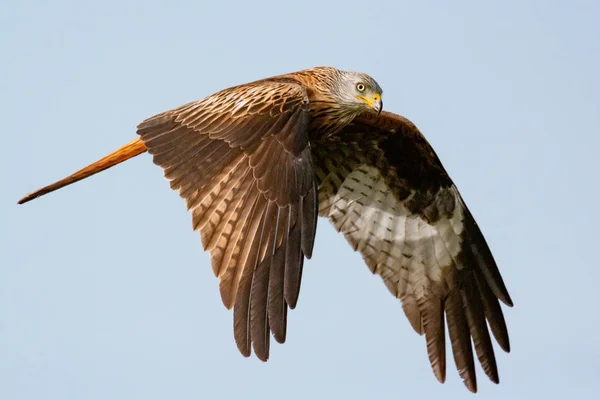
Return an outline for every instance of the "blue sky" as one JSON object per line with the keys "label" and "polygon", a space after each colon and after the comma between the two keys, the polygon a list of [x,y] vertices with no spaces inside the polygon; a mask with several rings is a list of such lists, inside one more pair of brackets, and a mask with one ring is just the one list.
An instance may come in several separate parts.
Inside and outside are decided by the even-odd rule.
{"label": "blue sky", "polygon": [[176,399],[437,398],[470,398],[449,358],[447,384],[439,385],[430,370],[423,338],[413,333],[399,303],[325,220],[320,220],[313,259],[307,262],[298,307],[289,314],[288,339],[284,345],[273,344],[268,364],[240,356],[233,339],[232,314],[222,306],[215,277],[182,201],[162,177],[162,172],[146,154],[93,178],[23,206],[15,205],[20,196],[88,164],[135,137],[135,125],[145,118],[232,85],[323,64],[369,73],[383,86],[385,109],[407,116],[424,132],[459,188],[489,242],[516,306],[505,310],[513,351],[507,355],[497,349],[501,385],[494,385],[477,369],[481,399],[591,398],[600,391],[600,304],[598,255],[600,94],[600,3],[593,1],[453,1],[300,2],[114,1],[92,2],[7,0],[0,8],[0,94],[2,153],[0,164],[0,399]]}

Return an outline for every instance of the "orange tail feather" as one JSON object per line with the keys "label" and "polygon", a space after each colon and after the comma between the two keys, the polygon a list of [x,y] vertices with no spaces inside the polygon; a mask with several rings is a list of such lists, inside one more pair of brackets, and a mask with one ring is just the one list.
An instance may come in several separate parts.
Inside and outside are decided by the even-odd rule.
{"label": "orange tail feather", "polygon": [[86,167],[65,178],[51,184],[28,194],[18,201],[18,204],[22,204],[81,180],[125,161],[147,151],[146,147],[139,137],[117,150]]}

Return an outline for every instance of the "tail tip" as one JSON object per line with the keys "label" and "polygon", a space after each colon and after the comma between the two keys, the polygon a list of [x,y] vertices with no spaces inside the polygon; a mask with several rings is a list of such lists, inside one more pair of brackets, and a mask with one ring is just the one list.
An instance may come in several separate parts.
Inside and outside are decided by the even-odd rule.
{"label": "tail tip", "polygon": [[30,201],[40,196],[34,193],[30,193],[21,198],[17,203],[19,205],[21,205]]}

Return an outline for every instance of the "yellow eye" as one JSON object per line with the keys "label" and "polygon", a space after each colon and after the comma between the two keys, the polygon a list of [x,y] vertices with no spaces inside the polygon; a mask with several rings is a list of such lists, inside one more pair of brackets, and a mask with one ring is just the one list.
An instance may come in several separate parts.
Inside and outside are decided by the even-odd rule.
{"label": "yellow eye", "polygon": [[360,92],[364,92],[365,88],[366,88],[364,84],[362,83],[358,83],[356,86],[357,91]]}

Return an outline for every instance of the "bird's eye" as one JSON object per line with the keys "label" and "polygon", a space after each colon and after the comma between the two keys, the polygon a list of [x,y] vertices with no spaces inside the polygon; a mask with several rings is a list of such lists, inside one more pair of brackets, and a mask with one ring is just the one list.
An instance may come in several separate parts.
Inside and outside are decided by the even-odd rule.
{"label": "bird's eye", "polygon": [[362,83],[358,83],[356,86],[357,91],[362,92],[364,92],[365,88],[365,85]]}

